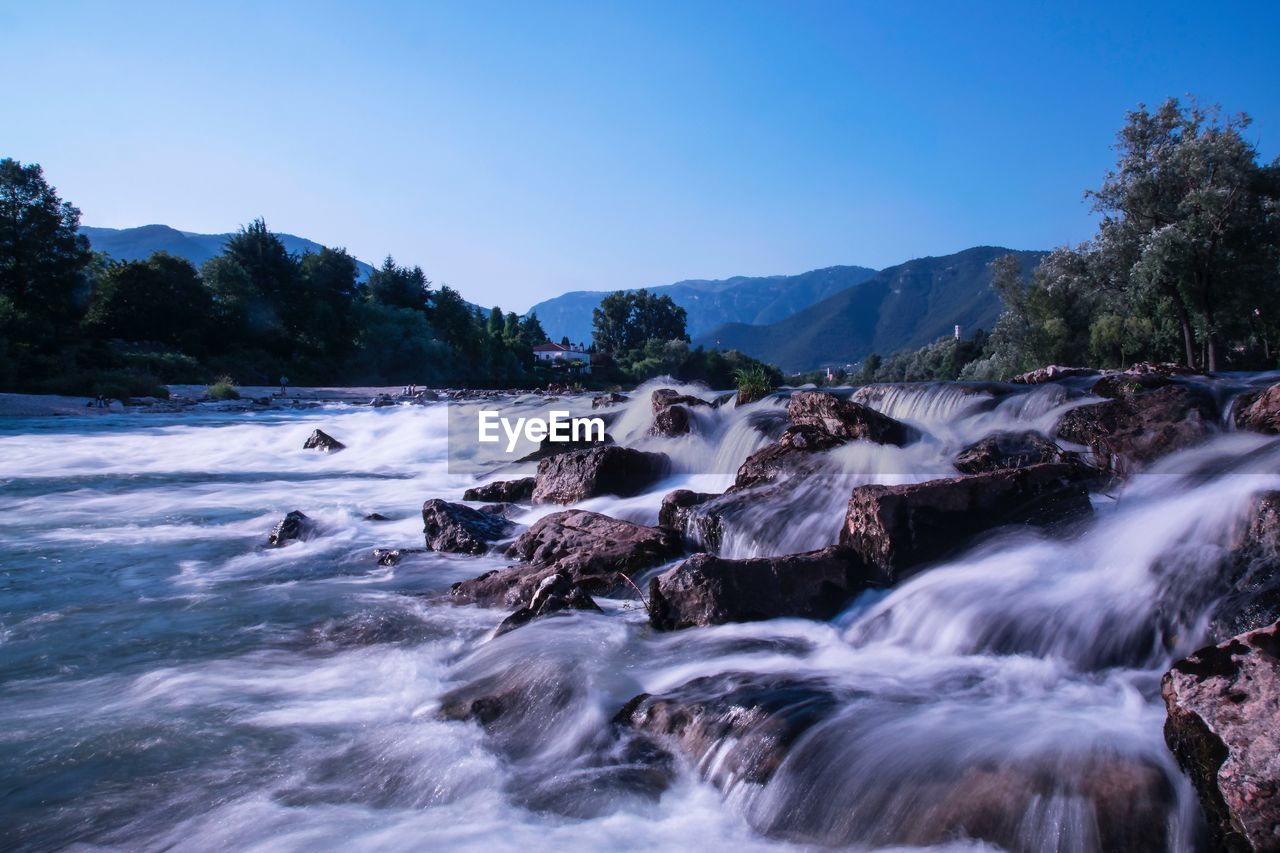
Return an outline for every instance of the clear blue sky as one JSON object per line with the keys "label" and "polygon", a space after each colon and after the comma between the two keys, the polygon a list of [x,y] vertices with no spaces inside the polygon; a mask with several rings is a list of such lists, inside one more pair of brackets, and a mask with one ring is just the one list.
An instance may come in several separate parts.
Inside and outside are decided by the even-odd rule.
{"label": "clear blue sky", "polygon": [[1112,162],[1111,143],[1127,109],[1185,93],[1255,116],[1254,137],[1268,159],[1280,151],[1280,3],[1039,4],[794,2],[120,3],[5,2],[0,2],[0,74],[6,82],[0,122],[0,155],[41,163],[62,194],[82,208],[85,224],[121,227],[160,222],[191,231],[222,232],[262,214],[271,227],[346,248],[373,263],[389,252],[479,302],[520,310],[559,291],[663,284],[684,278],[797,272],[834,264],[886,265],[981,244],[1041,249],[1086,238],[1094,225],[1081,196]]}

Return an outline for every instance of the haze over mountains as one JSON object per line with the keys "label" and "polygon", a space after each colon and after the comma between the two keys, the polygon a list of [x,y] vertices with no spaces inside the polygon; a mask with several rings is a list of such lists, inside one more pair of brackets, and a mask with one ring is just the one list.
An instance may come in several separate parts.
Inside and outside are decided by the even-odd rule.
{"label": "haze over mountains", "polygon": [[[171,255],[185,258],[198,267],[209,259],[219,254],[232,233],[214,234],[203,234],[181,231],[161,223],[122,229],[80,226],[80,232],[88,237],[94,251],[104,252],[119,261],[144,260],[154,252],[163,251]],[[319,252],[324,246],[311,240],[286,233],[276,233],[286,247],[292,253]],[[374,269],[368,264],[357,260],[361,280],[365,279]]]}

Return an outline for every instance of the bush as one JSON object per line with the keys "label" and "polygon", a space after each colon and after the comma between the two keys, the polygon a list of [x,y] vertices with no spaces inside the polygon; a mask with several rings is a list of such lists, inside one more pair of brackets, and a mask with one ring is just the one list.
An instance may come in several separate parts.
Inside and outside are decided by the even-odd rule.
{"label": "bush", "polygon": [[200,381],[203,375],[207,376],[198,361],[189,355],[171,352],[125,352],[122,357],[125,365],[133,372],[152,375],[165,382],[188,384],[194,384]]}
{"label": "bush", "polygon": [[228,376],[221,376],[216,380],[214,384],[206,387],[205,394],[213,400],[223,401],[240,399],[240,393],[234,379]]}
{"label": "bush", "polygon": [[742,405],[757,401],[775,390],[775,386],[770,380],[769,371],[762,365],[755,365],[741,368],[736,371],[735,376],[738,391],[737,404]]}
{"label": "bush", "polygon": [[168,389],[153,376],[122,370],[100,370],[96,371],[74,371],[60,374],[34,384],[31,388],[37,393],[48,393],[79,396],[102,396],[108,399],[115,399],[123,402],[132,397],[155,397],[166,400],[169,396]]}

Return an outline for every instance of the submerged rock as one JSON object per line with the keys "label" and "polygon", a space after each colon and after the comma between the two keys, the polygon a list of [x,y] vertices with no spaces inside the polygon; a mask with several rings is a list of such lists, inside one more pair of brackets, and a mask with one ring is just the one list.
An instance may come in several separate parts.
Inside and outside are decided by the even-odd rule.
{"label": "submerged rock", "polygon": [[912,439],[913,431],[910,427],[867,406],[839,398],[829,393],[813,391],[802,391],[792,394],[786,411],[793,425],[815,427],[835,438],[847,441],[865,439],[881,444],[904,445]]}
{"label": "submerged rock", "polygon": [[573,582],[566,572],[556,572],[544,578],[538,585],[528,604],[513,613],[501,622],[496,632],[499,636],[539,618],[567,610],[577,610],[601,612],[597,604],[581,585]]}
{"label": "submerged rock", "polygon": [[1212,595],[1220,597],[1211,612],[1208,628],[1209,639],[1213,642],[1222,642],[1236,635],[1263,627],[1280,619],[1280,492],[1273,491],[1260,494],[1255,498],[1248,520],[1238,541],[1226,557],[1223,574],[1223,588],[1212,590]]}
{"label": "submerged rock", "polygon": [[422,511],[426,544],[431,550],[458,553],[481,554],[488,550],[490,543],[506,536],[513,524],[501,514],[505,506],[487,507],[481,511],[461,504],[447,502],[441,499],[431,499],[424,503]]}
{"label": "submerged rock", "polygon": [[1017,432],[997,432],[965,448],[956,457],[953,464],[961,472],[967,474],[985,473],[1000,470],[1026,467],[1037,464],[1062,461],[1064,452],[1053,442],[1033,431]]}
{"label": "submerged rock", "polygon": [[329,453],[334,453],[346,449],[346,445],[321,430],[317,429],[313,432],[304,443],[303,449],[311,449],[318,450]]}
{"label": "submerged rock", "polygon": [[867,564],[886,573],[895,582],[909,576],[921,564],[942,558],[964,546],[976,535],[1006,524],[1051,525],[1091,513],[1091,505],[1079,466],[1060,464],[1043,464],[1025,468],[903,485],[866,485],[853,489],[840,542],[852,548]]}
{"label": "submerged rock", "polygon": [[276,547],[284,546],[292,541],[300,541],[309,538],[314,531],[314,522],[301,511],[293,510],[288,513],[271,531],[268,538],[269,545]]}
{"label": "submerged rock", "polygon": [[463,493],[463,500],[481,502],[502,502],[529,503],[532,499],[535,483],[535,478],[531,476],[513,480],[503,481],[495,481],[481,486],[468,489]]}
{"label": "submerged rock", "polygon": [[650,582],[650,624],[662,630],[790,617],[826,620],[835,616],[854,595],[883,581],[883,576],[867,567],[852,551],[838,545],[815,551],[785,556],[727,560],[710,554],[697,554]]}
{"label": "submerged rock", "polygon": [[623,576],[666,562],[679,555],[681,548],[678,536],[671,530],[646,527],[584,510],[569,510],[548,515],[535,523],[508,548],[506,556],[523,560],[525,564],[494,571],[453,585],[451,595],[455,600],[488,606],[519,607],[528,602],[544,579],[560,571],[591,594],[608,594],[631,590]]}
{"label": "submerged rock", "polygon": [[373,553],[376,560],[379,565],[388,567],[397,565],[407,556],[418,554],[428,553],[430,549],[422,548],[398,548],[394,549],[380,548],[374,548]]}
{"label": "submerged rock", "polygon": [[1280,432],[1280,384],[1276,384],[1260,391],[1245,392],[1237,398],[1233,411],[1233,420],[1238,429],[1274,435]]}
{"label": "submerged rock", "polygon": [[1148,391],[1141,391],[1104,402],[1075,408],[1064,414],[1057,424],[1058,437],[1090,447],[1100,467],[1121,474],[1131,473],[1170,453],[1196,445],[1208,439],[1216,431],[1217,408],[1211,396],[1204,389],[1183,384],[1171,384]]}
{"label": "submerged rock", "polygon": [[1218,849],[1246,851],[1280,851],[1280,710],[1280,622],[1265,628],[1243,634],[1217,646],[1208,647],[1173,665],[1162,681],[1162,694],[1169,714],[1164,728],[1167,743],[1195,786]]}
{"label": "submerged rock", "polygon": [[666,474],[668,466],[665,454],[653,453],[615,446],[606,446],[560,454],[539,462],[532,499],[534,503],[548,503],[571,504],[588,498],[606,494],[629,496],[642,492]]}

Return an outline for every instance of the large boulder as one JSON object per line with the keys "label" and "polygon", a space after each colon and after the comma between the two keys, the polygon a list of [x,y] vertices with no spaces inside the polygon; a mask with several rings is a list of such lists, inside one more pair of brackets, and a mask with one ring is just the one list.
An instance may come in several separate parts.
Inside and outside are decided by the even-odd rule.
{"label": "large boulder", "polygon": [[511,529],[512,523],[501,514],[507,507],[498,506],[477,510],[462,504],[452,503],[439,499],[431,499],[424,503],[422,511],[426,544],[431,549],[436,551],[475,554],[485,553],[492,542],[503,538]]}
{"label": "large boulder", "polygon": [[549,436],[541,440],[538,449],[516,460],[516,463],[539,461],[567,453],[614,444],[614,439],[610,434],[606,433],[601,441],[582,439],[575,441],[553,441]]}
{"label": "large boulder", "polygon": [[732,489],[739,490],[773,482],[784,476],[790,477],[807,476],[816,470],[817,464],[814,455],[846,443],[844,439],[835,436],[821,427],[807,424],[787,426],[776,443],[767,445],[751,455],[739,466]]}
{"label": "large boulder", "polygon": [[829,393],[813,391],[802,391],[793,393],[788,403],[787,412],[792,425],[816,427],[835,438],[847,441],[864,439],[882,444],[903,445],[909,442],[913,436],[911,428],[864,405],[847,400],[843,400]]}
{"label": "large boulder", "polygon": [[1009,380],[1011,383],[1018,384],[1036,385],[1071,377],[1096,375],[1098,371],[1088,368],[1070,367],[1055,365],[1050,365],[1017,376]]}
{"label": "large boulder", "polygon": [[600,608],[581,585],[573,582],[566,572],[556,572],[543,579],[535,590],[528,604],[514,612],[501,622],[495,634],[501,635],[537,619],[560,612],[574,610],[601,612]]}
{"label": "large boulder", "polygon": [[956,551],[980,533],[1008,524],[1047,526],[1091,513],[1091,503],[1078,466],[1063,464],[1043,464],[1025,468],[903,485],[866,485],[853,489],[840,542],[852,548],[868,565],[886,573],[894,583],[911,574],[919,567]]}
{"label": "large boulder", "polygon": [[584,510],[570,510],[551,514],[539,520],[513,542],[506,552],[508,557],[520,559],[525,564],[489,572],[477,578],[454,584],[450,592],[455,600],[490,606],[517,608],[528,602],[544,579],[560,571],[590,594],[612,594],[630,590],[627,580],[632,574],[675,558],[681,551],[679,538],[673,531],[642,526]]}
{"label": "large boulder", "polygon": [[1275,384],[1263,390],[1242,393],[1236,400],[1233,411],[1233,419],[1237,429],[1275,435],[1280,432],[1280,384]]}
{"label": "large boulder", "polygon": [[1217,849],[1236,851],[1280,851],[1280,630],[1280,622],[1265,628],[1240,635],[1225,643],[1205,648],[1175,664],[1162,680],[1162,694],[1169,714],[1164,728],[1167,743],[1197,790]]}
{"label": "large boulder", "polygon": [[1266,626],[1280,619],[1280,491],[1260,493],[1254,500],[1247,522],[1224,562],[1223,587],[1209,590],[1209,594],[1219,598],[1211,611],[1207,636],[1213,642],[1222,642],[1237,635]]}
{"label": "large boulder", "polygon": [[1100,403],[1078,407],[1065,413],[1057,425],[1057,437],[1087,446],[1093,453],[1100,467],[1123,475],[1136,471],[1165,455],[1200,443],[1208,439],[1216,430],[1217,408],[1210,394],[1202,388],[1186,384],[1171,384],[1148,391],[1139,391]]}
{"label": "large boulder", "polygon": [[699,398],[682,394],[672,389],[658,389],[651,396],[651,405],[654,415],[654,421],[649,430],[650,435],[673,437],[687,434],[692,431],[693,419],[689,407],[711,407],[709,403]]}
{"label": "large boulder", "polygon": [[481,502],[493,502],[526,503],[531,501],[535,484],[535,478],[531,476],[519,479],[504,481],[496,481],[464,491],[463,500]]}
{"label": "large boulder", "polygon": [[694,407],[698,406],[711,407],[708,402],[700,398],[689,395],[685,395],[673,389],[663,388],[654,391],[651,396],[651,403],[652,411],[656,415],[669,408],[676,405],[687,407]]}
{"label": "large boulder", "polygon": [[268,545],[275,547],[281,547],[293,541],[300,541],[309,538],[315,529],[314,522],[306,515],[297,509],[287,513],[285,517],[274,526],[268,537]]}
{"label": "large boulder", "polygon": [[970,474],[986,473],[999,470],[1026,467],[1031,465],[1062,461],[1063,453],[1055,443],[1033,431],[1016,432],[998,432],[964,448],[956,457],[953,464],[961,473]]}
{"label": "large boulder", "polygon": [[328,453],[334,453],[345,449],[346,445],[321,430],[317,429],[304,441],[303,449],[317,450]]}
{"label": "large boulder", "polygon": [[664,496],[659,509],[659,526],[681,532],[685,530],[690,514],[694,508],[714,498],[716,494],[695,492],[688,489],[677,489]]}
{"label": "large boulder", "polygon": [[673,630],[691,627],[792,617],[826,620],[836,616],[851,597],[882,580],[880,574],[868,568],[851,550],[836,545],[818,551],[777,557],[725,559],[709,554],[698,554],[650,581],[650,624],[661,630]]}
{"label": "large boulder", "polygon": [[606,446],[560,454],[543,460],[539,464],[532,496],[534,503],[548,503],[571,504],[588,498],[607,494],[628,496],[640,493],[663,477],[668,468],[666,455],[615,446]]}

